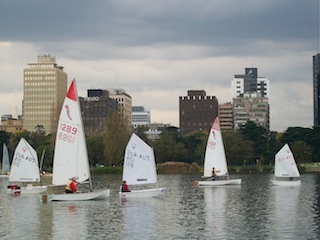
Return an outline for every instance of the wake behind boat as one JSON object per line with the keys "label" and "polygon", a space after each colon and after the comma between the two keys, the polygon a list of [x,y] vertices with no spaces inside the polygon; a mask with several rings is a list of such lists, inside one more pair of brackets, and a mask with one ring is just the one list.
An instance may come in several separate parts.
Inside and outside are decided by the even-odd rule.
{"label": "wake behind boat", "polygon": [[48,201],[73,201],[96,200],[107,199],[110,194],[110,189],[95,191],[92,190],[91,176],[90,171],[89,162],[81,112],[80,108],[80,104],[77,93],[76,82],[73,80],[66,95],[60,115],[57,129],[53,165],[53,171],[52,184],[56,186],[67,185],[71,178],[76,178],[77,181],[81,183],[88,181],[90,191],[83,193],[73,193],[53,194],[42,198]]}
{"label": "wake behind boat", "polygon": [[[229,176],[224,146],[222,138],[220,126],[218,117],[216,117],[213,124],[209,134],[205,155],[204,166],[204,173],[203,178],[208,179],[204,181],[195,181],[195,186],[210,186],[233,185],[241,185],[241,179],[230,179]],[[212,171],[214,167],[216,176],[213,181]]]}
{"label": "wake behind boat", "polygon": [[[8,186],[8,193],[42,193],[47,190],[47,186],[34,186],[30,183],[35,182],[40,183],[40,173],[38,159],[36,151],[33,148],[24,138],[21,138],[15,150],[11,167],[9,178],[9,182],[12,184]],[[20,187],[15,183],[27,183],[27,187]]]}
{"label": "wake behind boat", "polygon": [[298,169],[292,152],[288,144],[285,144],[277,154],[276,153],[275,160],[275,174],[274,178],[271,182],[275,185],[282,186],[298,186],[301,184],[300,177],[300,173]]}
{"label": "wake behind boat", "polygon": [[[127,182],[129,186],[138,187],[145,186],[144,189],[131,190],[130,192],[122,192],[120,187],[119,194],[122,197],[134,198],[149,197],[153,197],[157,196],[165,191],[165,188],[159,188],[157,182],[157,176],[155,158],[153,149],[137,135],[133,133],[126,147],[125,154],[122,180]],[[156,184],[155,188],[151,187]]]}

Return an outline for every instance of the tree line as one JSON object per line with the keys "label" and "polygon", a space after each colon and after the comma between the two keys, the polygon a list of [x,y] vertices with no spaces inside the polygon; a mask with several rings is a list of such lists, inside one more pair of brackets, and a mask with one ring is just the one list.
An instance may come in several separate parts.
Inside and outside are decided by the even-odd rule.
{"label": "tree line", "polygon": [[[88,152],[91,165],[122,166],[124,155],[126,145],[133,131],[154,148],[157,163],[172,162],[177,162],[196,163],[203,166],[204,157],[208,136],[208,132],[204,131],[198,131],[183,135],[175,128],[168,128],[160,134],[159,139],[151,141],[147,137],[144,126],[133,130],[126,123],[118,114],[110,113],[105,131],[98,135],[94,136],[87,136],[87,140]],[[233,166],[246,166],[259,164],[264,165],[273,165],[275,155],[282,147],[286,143],[288,143],[293,153],[298,164],[302,163],[315,162],[320,161],[320,127],[307,128],[299,127],[290,127],[284,132],[277,132],[269,131],[251,121],[249,121],[237,131],[230,130],[222,131],[222,135],[226,153],[228,165]],[[36,126],[35,132],[24,131],[16,134],[0,131],[0,135],[1,153],[3,143],[7,144],[11,160],[15,148],[21,138],[25,138],[36,150],[39,157],[45,148],[45,158],[43,163],[44,169],[52,169],[55,138],[55,134],[46,134],[42,126]]]}

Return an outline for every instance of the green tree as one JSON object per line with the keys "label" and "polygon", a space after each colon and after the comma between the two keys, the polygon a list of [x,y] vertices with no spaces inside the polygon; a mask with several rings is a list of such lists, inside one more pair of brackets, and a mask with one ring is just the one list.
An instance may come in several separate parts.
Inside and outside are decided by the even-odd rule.
{"label": "green tree", "polygon": [[242,135],[238,132],[230,131],[224,131],[222,134],[226,153],[226,157],[229,165],[237,166],[242,165],[247,165],[249,160],[255,159],[253,157],[254,154],[253,145],[253,143],[249,140],[245,140]]}
{"label": "green tree", "polygon": [[118,166],[122,165],[125,147],[128,141],[131,134],[131,130],[127,124],[128,121],[124,118],[116,111],[109,113],[106,129],[103,135],[104,145],[105,163],[108,165],[114,165]]}
{"label": "green tree", "polygon": [[90,164],[93,165],[100,164],[104,164],[106,163],[103,149],[104,149],[104,145],[103,136],[101,135],[97,135],[95,136],[88,136],[87,138],[88,156],[89,154]]}
{"label": "green tree", "polygon": [[252,159],[248,159],[250,165],[251,164],[255,164],[257,159],[260,159],[262,155],[263,157],[265,154],[268,146],[269,132],[264,128],[263,127],[256,124],[252,121],[248,121],[245,125],[241,126],[240,131],[240,132],[244,139],[252,142],[253,144],[254,154]]}
{"label": "green tree", "polygon": [[178,133],[177,133],[165,131],[160,134],[160,138],[154,144],[154,149],[157,163],[161,163],[169,161],[186,161],[184,160],[188,158],[188,151],[187,151],[185,146],[181,140],[181,138]]}
{"label": "green tree", "polygon": [[188,159],[185,160],[190,163],[194,162],[200,164],[198,165],[203,165],[205,152],[208,137],[208,133],[205,131],[197,131],[187,135],[184,139],[184,143],[188,152]]}
{"label": "green tree", "polygon": [[296,161],[298,165],[302,163],[306,163],[311,161],[312,157],[312,150],[310,146],[306,143],[303,141],[295,141],[291,144],[291,148]]}

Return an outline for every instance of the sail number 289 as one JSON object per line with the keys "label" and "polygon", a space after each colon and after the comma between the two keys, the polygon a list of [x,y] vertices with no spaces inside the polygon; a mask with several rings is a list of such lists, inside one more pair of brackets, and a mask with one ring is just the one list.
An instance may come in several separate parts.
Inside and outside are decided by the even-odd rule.
{"label": "sail number 289", "polygon": [[77,132],[77,128],[72,126],[61,123],[59,127],[60,129],[60,131],[58,135],[58,138],[63,141],[69,143],[74,143],[75,139],[75,136]]}
{"label": "sail number 289", "polygon": [[72,127],[72,126],[61,123],[60,126],[60,130],[64,131],[65,132],[70,133],[74,135],[77,133],[77,129],[76,127]]}

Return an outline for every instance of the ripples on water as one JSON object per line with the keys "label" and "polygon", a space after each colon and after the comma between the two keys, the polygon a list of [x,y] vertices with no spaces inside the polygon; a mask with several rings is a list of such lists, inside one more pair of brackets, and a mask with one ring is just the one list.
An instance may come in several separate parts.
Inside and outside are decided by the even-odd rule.
{"label": "ripples on water", "polygon": [[[201,176],[191,175],[159,175],[159,183],[161,187],[166,187],[166,192],[160,198],[138,199],[120,199],[117,193],[122,176],[93,176],[94,184],[97,188],[106,186],[111,189],[110,199],[106,201],[71,202],[61,202],[41,203],[39,195],[13,197],[6,194],[7,179],[0,179],[1,188],[0,197],[0,239],[163,239],[320,239],[320,213],[319,208],[320,178],[319,174],[302,174],[302,185],[298,187],[277,187],[271,185],[272,174],[251,174],[234,176],[242,178],[242,186],[230,186],[195,188],[194,181],[199,180]],[[51,179],[44,179],[45,183],[50,184]]]}

